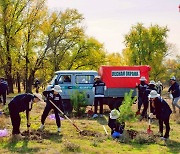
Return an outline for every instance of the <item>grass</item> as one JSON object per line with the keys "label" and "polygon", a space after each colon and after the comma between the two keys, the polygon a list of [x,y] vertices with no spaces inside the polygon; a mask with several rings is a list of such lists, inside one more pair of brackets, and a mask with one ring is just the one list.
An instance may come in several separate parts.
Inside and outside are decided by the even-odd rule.
{"label": "grass", "polygon": [[[7,153],[5,154],[14,153],[26,153],[35,154],[33,153],[41,154],[48,153],[52,154],[63,153],[88,153],[92,154],[99,153],[97,154],[110,153],[112,154],[117,153],[139,153],[151,153],[155,154],[170,153],[180,153],[180,124],[177,122],[180,121],[179,113],[175,113],[177,114],[172,114],[170,121],[171,130],[170,135],[170,140],[166,142],[162,141],[158,139],[154,142],[145,143],[144,138],[138,139],[121,140],[113,139],[109,136],[105,135],[103,127],[104,124],[109,134],[110,130],[107,125],[108,115],[107,113],[103,118],[92,119],[85,117],[81,118],[77,118],[71,117],[71,121],[72,120],[83,130],[87,130],[95,132],[100,135],[96,137],[92,136],[84,136],[77,132],[75,127],[67,120],[62,120],[62,132],[59,134],[56,133],[57,129],[56,125],[55,120],[51,120],[47,118],[45,124],[45,136],[42,140],[36,139],[38,140],[26,139],[18,142],[11,140],[11,132],[12,128],[9,116],[0,116],[0,128],[7,128],[10,136],[6,137],[0,138],[0,153]],[[33,105],[31,116],[31,131],[36,131],[40,125],[40,118],[44,108],[44,105],[40,104]],[[147,121],[143,120],[143,121],[132,122],[126,124],[126,130],[131,129],[142,132],[146,132],[148,125]],[[21,125],[21,132],[26,131],[26,122],[25,113],[21,114],[21,118],[22,116]],[[156,120],[152,124],[152,129],[155,135],[158,133],[158,124]],[[135,103],[134,107],[135,109],[137,105]],[[0,105],[0,110],[2,107]]]}

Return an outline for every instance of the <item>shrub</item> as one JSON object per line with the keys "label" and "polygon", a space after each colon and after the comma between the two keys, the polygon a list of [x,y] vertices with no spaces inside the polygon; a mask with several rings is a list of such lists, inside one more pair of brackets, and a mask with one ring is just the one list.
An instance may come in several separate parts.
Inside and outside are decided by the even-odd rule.
{"label": "shrub", "polygon": [[84,92],[75,91],[70,97],[71,102],[76,116],[80,116],[84,114],[86,109],[87,102],[86,93]]}

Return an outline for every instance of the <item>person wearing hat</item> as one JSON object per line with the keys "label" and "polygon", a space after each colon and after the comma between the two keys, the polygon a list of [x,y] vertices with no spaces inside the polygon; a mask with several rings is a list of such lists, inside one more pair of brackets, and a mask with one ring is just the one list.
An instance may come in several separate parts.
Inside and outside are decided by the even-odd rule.
{"label": "person wearing hat", "polygon": [[44,125],[46,119],[51,109],[53,109],[55,114],[56,121],[57,127],[57,132],[60,132],[61,130],[61,124],[59,114],[58,114],[59,112],[55,106],[48,100],[50,100],[63,112],[64,112],[63,108],[62,101],[61,97],[59,93],[62,92],[61,87],[59,85],[55,85],[54,88],[53,87],[51,91],[44,91],[43,94],[47,99],[46,101],[46,105],[42,115],[41,118],[41,127],[40,125],[39,130],[43,130],[45,126]]}
{"label": "person wearing hat", "polygon": [[[161,97],[159,96],[161,95],[156,92],[158,91],[152,90],[149,95],[150,100],[152,103],[153,108],[155,108],[155,113],[156,117],[159,121],[159,130],[161,139],[165,140],[169,138],[170,126],[169,122],[170,116],[170,115],[172,112],[172,111],[167,102]],[[166,131],[163,137],[163,123],[164,123],[166,128]]]}
{"label": "person wearing hat", "polygon": [[140,81],[140,85],[139,83],[136,87],[138,90],[138,109],[136,113],[136,115],[139,115],[140,113],[141,107],[143,103],[144,99],[143,101],[144,96],[143,98],[144,94],[144,93],[146,89],[148,86],[149,85],[145,82],[147,81],[145,77],[143,76],[139,79]]}
{"label": "person wearing hat", "polygon": [[113,109],[113,111],[112,109],[109,116],[108,125],[111,129],[111,134],[113,138],[117,138],[121,136],[124,130],[125,124],[126,123],[122,123],[122,124],[117,121],[118,117],[119,119],[120,113],[117,109]]}
{"label": "person wearing hat", "polygon": [[12,125],[13,127],[12,132],[13,138],[17,139],[21,139],[23,138],[20,133],[20,126],[21,118],[19,113],[22,112],[26,111],[27,125],[27,127],[31,127],[30,126],[28,119],[30,118],[29,116],[29,112],[31,111],[33,103],[40,102],[38,101],[43,101],[42,99],[42,95],[37,93],[33,94],[25,93],[27,94],[22,94],[18,95],[12,99],[8,105],[9,111],[10,116]]}
{"label": "person wearing hat", "polygon": [[176,79],[174,76],[170,78],[170,83],[171,85],[169,89],[168,90],[169,93],[172,94],[173,98],[172,102],[173,112],[174,113],[176,113],[176,111],[175,107],[179,108],[179,114],[180,112],[180,105],[178,104],[180,101],[180,90],[179,85],[176,81]]}
{"label": "person wearing hat", "polygon": [[152,90],[156,90],[157,92],[156,85],[156,84],[154,80],[151,80],[149,84],[144,93],[143,98],[143,107],[144,107],[142,112],[141,115],[140,120],[144,119],[142,118],[147,118],[148,116],[147,117],[147,112],[148,106],[150,106],[150,111],[152,114],[154,111],[154,110],[152,106],[152,104],[150,101],[150,105],[149,104],[149,100],[148,96]]}
{"label": "person wearing hat", "polygon": [[163,86],[161,82],[159,80],[156,84],[156,88],[159,95],[160,93],[160,96],[162,92],[164,87]]}
{"label": "person wearing hat", "polygon": [[104,93],[106,89],[106,86],[104,82],[102,81],[100,76],[97,76],[94,78],[93,91],[95,95],[94,98],[94,113],[93,118],[99,117],[98,116],[97,112],[98,106],[98,102],[100,106],[100,117],[104,116],[103,115],[103,103]]}

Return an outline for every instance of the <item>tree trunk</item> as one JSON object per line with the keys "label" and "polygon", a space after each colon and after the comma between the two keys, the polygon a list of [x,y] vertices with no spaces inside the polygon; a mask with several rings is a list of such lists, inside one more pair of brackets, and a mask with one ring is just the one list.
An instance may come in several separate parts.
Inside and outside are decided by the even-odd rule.
{"label": "tree trunk", "polygon": [[18,93],[21,93],[20,80],[20,76],[18,72],[17,73],[17,81]]}

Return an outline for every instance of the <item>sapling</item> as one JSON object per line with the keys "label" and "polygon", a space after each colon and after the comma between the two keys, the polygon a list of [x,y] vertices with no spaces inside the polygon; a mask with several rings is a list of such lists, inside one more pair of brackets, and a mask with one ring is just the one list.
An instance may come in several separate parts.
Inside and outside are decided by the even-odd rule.
{"label": "sapling", "polygon": [[136,99],[136,97],[132,98],[133,89],[132,91],[131,89],[129,93],[125,93],[124,99],[121,106],[119,107],[120,115],[118,119],[116,120],[120,123],[123,123],[131,121],[135,121],[136,119],[135,112],[133,112],[132,107],[132,106]]}
{"label": "sapling", "polygon": [[73,106],[74,111],[75,109],[75,113],[78,117],[79,116],[85,113],[85,109],[87,104],[87,100],[85,92],[83,92],[75,91],[70,97],[71,102]]}

